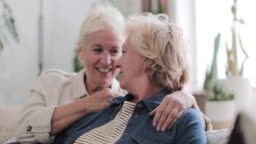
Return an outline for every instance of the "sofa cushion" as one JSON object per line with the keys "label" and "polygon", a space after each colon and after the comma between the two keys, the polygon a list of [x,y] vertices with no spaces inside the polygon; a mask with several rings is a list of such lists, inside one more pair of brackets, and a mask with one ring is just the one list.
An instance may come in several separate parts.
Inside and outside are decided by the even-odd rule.
{"label": "sofa cushion", "polygon": [[[18,115],[21,109],[21,107],[16,107],[0,106],[0,115],[1,113],[0,122],[0,143],[4,143],[5,142],[14,136],[14,135],[16,124],[18,120]],[[220,129],[222,130],[218,130],[206,131],[207,138],[208,144],[226,144],[229,138],[230,132],[231,134],[231,129]]]}
{"label": "sofa cushion", "polygon": [[231,133],[232,129],[219,129],[221,130],[216,130],[206,131],[207,139],[207,144],[227,144],[228,141]]}
{"label": "sofa cushion", "polygon": [[255,144],[256,140],[256,135],[255,137],[256,131],[256,112],[252,110],[256,108],[247,108],[249,109],[244,109],[243,111],[239,113],[237,118],[235,124],[234,130],[232,131],[231,136],[229,142],[229,144],[238,143]]}
{"label": "sofa cushion", "polygon": [[18,115],[21,109],[20,107],[14,107],[4,106],[0,106],[0,138],[0,143],[3,143],[9,139],[14,136],[15,129],[18,118]]}

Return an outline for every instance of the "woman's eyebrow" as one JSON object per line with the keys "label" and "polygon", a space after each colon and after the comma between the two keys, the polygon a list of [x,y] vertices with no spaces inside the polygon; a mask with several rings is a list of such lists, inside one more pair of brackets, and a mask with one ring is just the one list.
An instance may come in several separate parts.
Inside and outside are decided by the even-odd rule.
{"label": "woman's eyebrow", "polygon": [[101,48],[103,47],[99,44],[93,44],[93,47],[97,47]]}

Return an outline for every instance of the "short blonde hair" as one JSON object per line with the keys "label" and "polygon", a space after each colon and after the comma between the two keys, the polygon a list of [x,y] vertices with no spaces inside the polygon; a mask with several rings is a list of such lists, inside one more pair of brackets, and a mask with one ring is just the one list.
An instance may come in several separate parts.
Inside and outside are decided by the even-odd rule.
{"label": "short blonde hair", "polygon": [[181,29],[176,26],[172,23],[168,22],[168,17],[162,14],[155,16],[149,13],[148,14],[136,16],[132,16],[128,19],[126,24],[128,37],[129,37],[132,44],[141,56],[145,57],[153,62],[148,69],[147,72],[150,80],[158,85],[162,87],[171,89],[175,90],[179,90],[183,88],[184,84],[188,81],[188,66],[186,58],[186,54],[184,48],[184,44]]}
{"label": "short blonde hair", "polygon": [[88,40],[88,36],[93,33],[96,32],[103,30],[111,30],[115,32],[119,37],[120,35],[121,40],[124,40],[123,33],[124,35],[125,21],[125,20],[122,14],[116,9],[110,6],[99,6],[97,7],[91,11],[81,24],[79,37],[78,42],[78,48],[83,48],[86,44]]}

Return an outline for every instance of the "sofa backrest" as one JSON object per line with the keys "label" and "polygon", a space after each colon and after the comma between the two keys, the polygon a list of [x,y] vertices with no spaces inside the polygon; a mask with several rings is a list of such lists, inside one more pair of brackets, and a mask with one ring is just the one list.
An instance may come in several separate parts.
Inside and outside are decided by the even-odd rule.
{"label": "sofa backrest", "polygon": [[0,106],[0,142],[1,144],[8,140],[12,137],[14,136],[15,128],[16,128],[16,124],[18,120],[18,116],[21,110],[21,107],[14,107],[4,106]]}

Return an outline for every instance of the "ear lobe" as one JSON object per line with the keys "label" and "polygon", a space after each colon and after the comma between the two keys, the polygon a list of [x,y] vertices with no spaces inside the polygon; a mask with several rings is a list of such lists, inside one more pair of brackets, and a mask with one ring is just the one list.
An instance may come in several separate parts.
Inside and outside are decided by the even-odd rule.
{"label": "ear lobe", "polygon": [[148,59],[145,59],[144,64],[144,70],[147,71],[148,71],[148,70],[153,63],[153,61]]}

